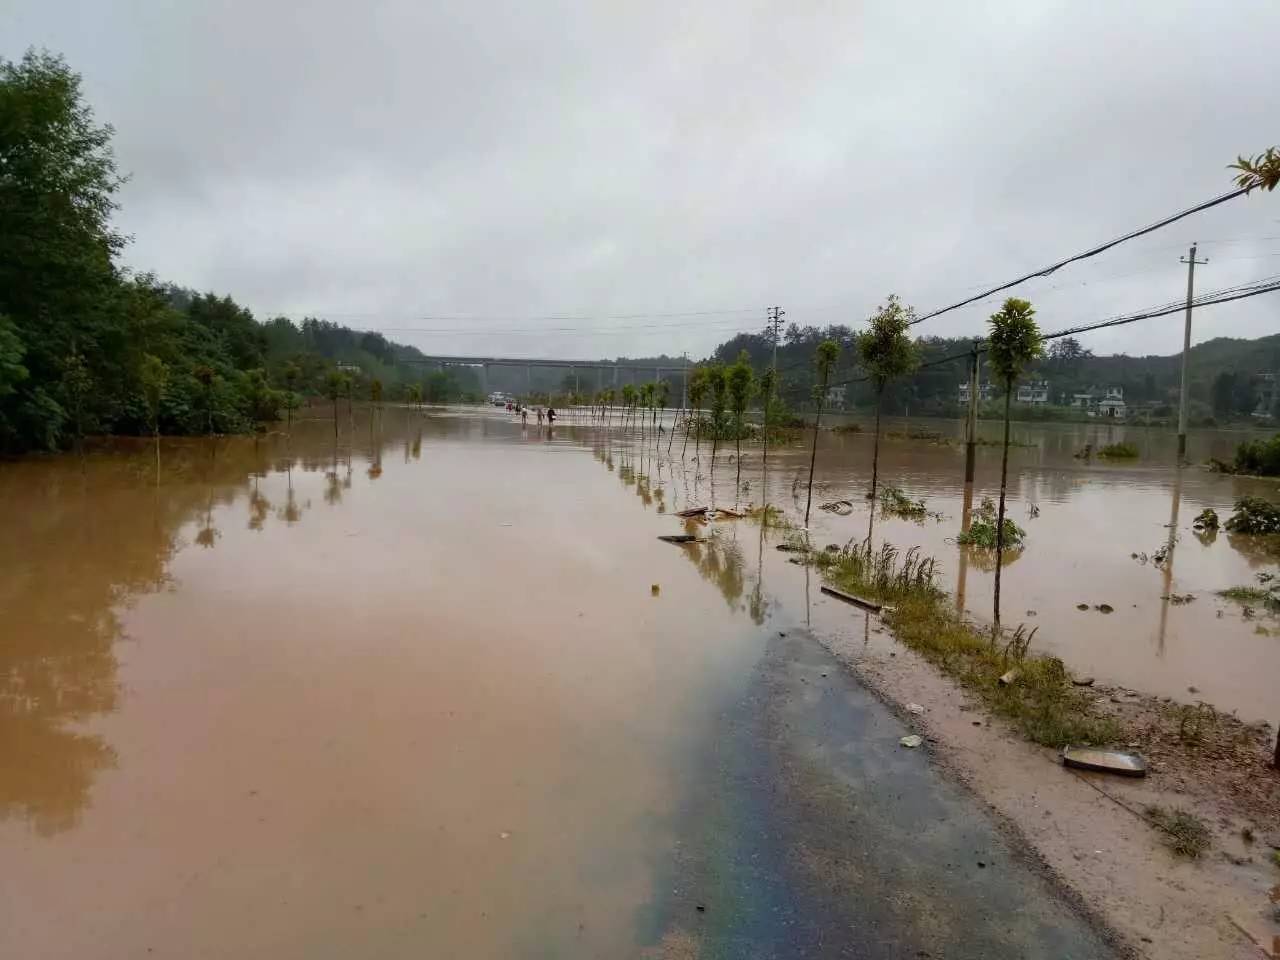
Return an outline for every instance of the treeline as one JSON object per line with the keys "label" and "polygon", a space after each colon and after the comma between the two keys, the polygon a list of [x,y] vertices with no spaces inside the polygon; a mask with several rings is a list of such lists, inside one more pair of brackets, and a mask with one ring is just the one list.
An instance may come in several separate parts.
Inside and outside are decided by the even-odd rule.
{"label": "treeline", "polygon": [[111,150],[111,127],[97,125],[80,92],[80,79],[58,56],[30,51],[20,62],[0,61],[0,338],[0,452],[59,449],[90,433],[237,433],[278,419],[305,396],[332,390],[329,376],[340,362],[345,370],[342,388],[357,397],[408,398],[441,401],[479,394],[474,376],[465,371],[428,371],[416,350],[390,342],[380,334],[355,331],[322,320],[308,319],[297,325],[282,317],[261,323],[233,300],[162,284],[150,275],[132,275],[118,263],[126,238],[110,226],[120,179]]}
{"label": "treeline", "polygon": [[[1021,380],[1047,380],[1054,405],[1093,388],[1121,387],[1127,404],[1151,404],[1156,417],[1176,412],[1181,366],[1181,354],[1166,356],[1095,355],[1073,337],[1049,342],[1044,356],[1030,364]],[[1247,417],[1257,408],[1263,387],[1259,374],[1280,374],[1280,338],[1280,334],[1254,339],[1216,338],[1191,348],[1189,390],[1194,416],[1224,420]],[[875,389],[857,359],[856,334],[849,326],[801,327],[793,324],[785,330],[777,348],[781,395],[798,407],[809,403],[814,382],[813,354],[817,344],[829,338],[841,346],[841,363],[832,376],[832,383],[847,382],[845,406],[867,408],[875,403]],[[967,338],[923,337],[917,340],[922,366],[886,390],[884,413],[959,415],[958,387],[969,375],[966,359],[940,364],[944,358],[966,353],[973,342]],[[773,343],[767,330],[760,333],[742,333],[716,347],[713,358],[729,364],[745,350],[756,370],[763,370],[772,361]],[[984,358],[979,375],[984,383],[993,379]]]}

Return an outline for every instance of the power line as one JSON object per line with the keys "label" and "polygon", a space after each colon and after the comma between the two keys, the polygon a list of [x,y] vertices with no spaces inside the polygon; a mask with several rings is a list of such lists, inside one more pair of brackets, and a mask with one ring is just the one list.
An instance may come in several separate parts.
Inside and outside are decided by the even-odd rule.
{"label": "power line", "polygon": [[[1186,301],[1175,301],[1137,313],[1068,328],[1042,335],[1044,341],[1054,340],[1102,329],[1129,324],[1142,320],[1156,318],[1183,311],[1186,307]],[[1280,291],[1280,274],[1265,280],[1224,288],[1192,299],[1192,307],[1208,306],[1240,300],[1267,293]],[[973,348],[961,352],[922,363],[918,369],[923,369],[969,358],[974,353]],[[848,385],[869,381],[870,377],[865,375],[829,384],[832,386]],[[987,347],[978,345],[977,353],[987,353]]]}
{"label": "power line", "polygon": [[1048,276],[1064,266],[1096,256],[1103,252],[1129,240],[1148,234],[1194,214],[1213,207],[1246,193],[1245,188],[1239,188],[1205,202],[1201,203],[1109,241],[1012,280],[950,305],[916,317],[911,323],[917,324],[1011,288],[1028,280]]}

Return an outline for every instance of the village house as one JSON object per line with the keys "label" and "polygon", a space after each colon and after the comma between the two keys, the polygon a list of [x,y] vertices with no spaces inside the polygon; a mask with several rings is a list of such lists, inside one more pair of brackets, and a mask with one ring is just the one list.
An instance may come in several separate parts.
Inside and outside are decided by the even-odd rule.
{"label": "village house", "polygon": [[1037,405],[1047,405],[1050,401],[1050,386],[1047,380],[1025,382],[1018,385],[1015,398],[1018,403]]}

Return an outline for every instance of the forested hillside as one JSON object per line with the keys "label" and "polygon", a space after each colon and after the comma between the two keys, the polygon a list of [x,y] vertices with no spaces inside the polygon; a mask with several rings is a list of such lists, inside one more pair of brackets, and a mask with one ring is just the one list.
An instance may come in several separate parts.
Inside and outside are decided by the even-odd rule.
{"label": "forested hillside", "polygon": [[[79,79],[59,57],[30,52],[19,62],[0,61],[0,235],[5,241],[0,263],[0,452],[55,449],[89,432],[185,433],[241,431],[276,419],[305,394],[337,390],[366,398],[381,390],[388,398],[402,396],[412,383],[433,401],[477,392],[476,380],[465,371],[435,372],[411,362],[419,353],[381,337],[310,318],[297,325],[279,317],[263,324],[229,298],[166,286],[150,275],[132,275],[118,263],[126,239],[110,224],[120,180],[111,150],[111,127],[97,125],[81,95]],[[334,369],[339,360],[349,367],[343,374]]]}

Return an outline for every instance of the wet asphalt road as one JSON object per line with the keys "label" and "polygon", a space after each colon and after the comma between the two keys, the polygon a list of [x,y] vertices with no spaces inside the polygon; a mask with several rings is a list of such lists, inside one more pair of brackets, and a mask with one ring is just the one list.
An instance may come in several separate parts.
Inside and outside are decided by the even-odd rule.
{"label": "wet asphalt road", "polygon": [[720,730],[707,748],[692,800],[682,819],[680,851],[643,926],[652,956],[678,958],[975,958],[1104,958],[1118,955],[1046,880],[1034,860],[1003,836],[981,803],[929,762],[928,746],[913,750],[899,746],[899,738],[911,731],[803,630],[774,631],[744,695],[724,711]]}

